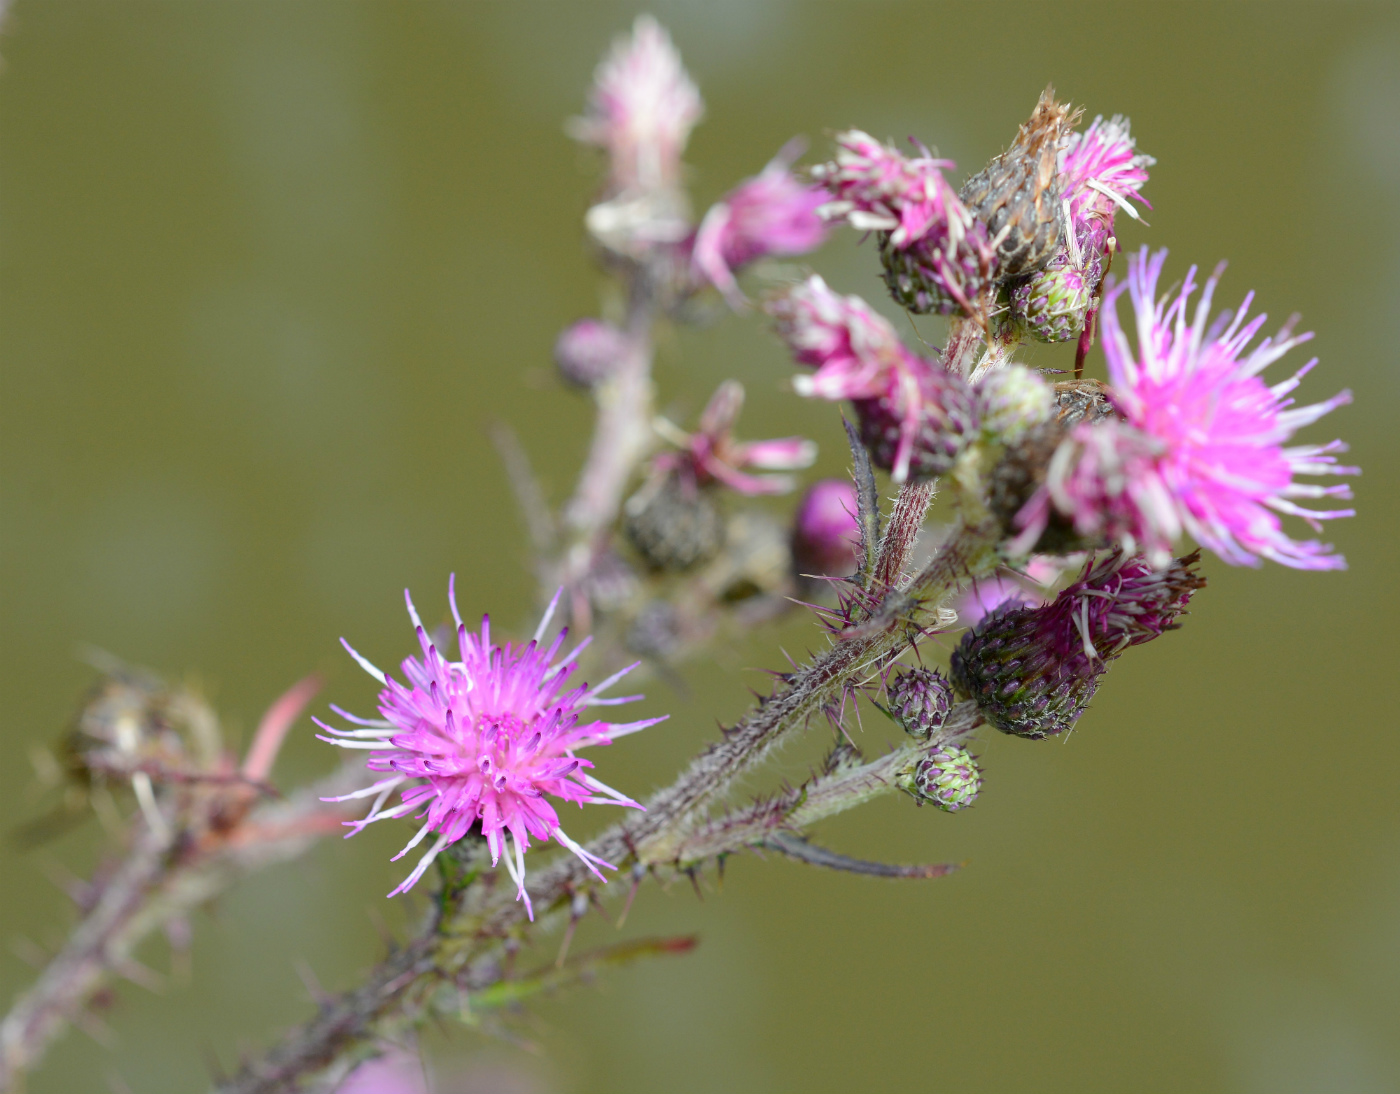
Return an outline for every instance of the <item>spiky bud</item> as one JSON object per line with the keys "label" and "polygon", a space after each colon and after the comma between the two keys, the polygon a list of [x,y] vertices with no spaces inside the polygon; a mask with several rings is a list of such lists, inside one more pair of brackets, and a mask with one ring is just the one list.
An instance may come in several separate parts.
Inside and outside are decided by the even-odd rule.
{"label": "spiky bud", "polygon": [[889,715],[909,734],[918,739],[926,739],[943,726],[953,703],[952,687],[944,676],[935,670],[913,667],[891,678],[886,685]]}
{"label": "spiky bud", "polygon": [[632,350],[631,343],[623,332],[609,323],[594,319],[582,319],[569,326],[559,335],[554,348],[555,363],[562,378],[576,387],[590,387],[610,375]]}
{"label": "spiky bud", "polygon": [[681,571],[714,557],[723,545],[725,534],[724,518],[709,493],[681,474],[671,472],[653,478],[628,500],[624,508],[624,528],[627,538],[651,567],[658,570]]}
{"label": "spiky bud", "polygon": [[1078,114],[1054,100],[1052,88],[1045,89],[1029,121],[1021,126],[1014,144],[965,183],[958,194],[972,212],[986,227],[1002,276],[1017,276],[1043,267],[1057,251],[1064,230],[1057,177],[1059,148]]}
{"label": "spiky bud", "polygon": [[876,398],[853,400],[861,435],[875,466],[891,472],[899,464],[902,443],[908,447],[908,477],[913,480],[928,479],[948,472],[968,443],[977,436],[979,422],[975,394],[966,381],[934,364],[917,362],[919,368],[911,367],[907,374],[911,392],[900,388]]}
{"label": "spiky bud", "polygon": [[1011,288],[1009,298],[1011,316],[1021,330],[1038,341],[1049,343],[1063,342],[1075,337],[1083,328],[1101,276],[1101,261],[1091,260],[1087,266],[1076,264],[1068,251],[1060,251],[1045,268],[1023,279]]}
{"label": "spiky bud", "polygon": [[951,658],[951,679],[960,693],[976,702],[985,720],[1004,732],[1034,740],[1071,730],[1093,696],[1108,665],[1130,646],[1144,643],[1175,627],[1193,592],[1206,583],[1194,571],[1200,552],[1174,562],[1158,572],[1141,557],[1113,552],[1097,561],[1091,559],[1078,581],[1063,591],[1051,604],[1032,608],[1014,602],[999,607],[966,633]]}
{"label": "spiky bud", "polygon": [[976,386],[977,407],[982,429],[1005,444],[1014,444],[1026,435],[1028,431],[1050,419],[1055,412],[1055,397],[1051,386],[1038,375],[1025,367],[1012,364],[990,371]]}
{"label": "spiky bud", "polygon": [[972,804],[978,795],[982,784],[982,775],[972,755],[965,748],[940,743],[896,774],[895,783],[898,788],[908,793],[921,805],[926,802],[948,812],[956,812]]}

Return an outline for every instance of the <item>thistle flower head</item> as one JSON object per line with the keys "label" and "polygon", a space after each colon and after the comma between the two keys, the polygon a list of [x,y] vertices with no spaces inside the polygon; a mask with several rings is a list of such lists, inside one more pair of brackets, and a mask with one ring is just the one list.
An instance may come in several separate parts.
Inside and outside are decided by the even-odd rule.
{"label": "thistle flower head", "polygon": [[691,130],[703,115],[703,102],[666,30],[654,18],[643,14],[636,19],[631,35],[618,37],[595,73],[586,115],[573,121],[569,130],[576,139],[603,149],[610,157],[611,187],[614,191],[651,190],[672,185],[680,178],[680,158]]}
{"label": "thistle flower head", "polygon": [[795,563],[800,572],[813,575],[846,576],[856,569],[860,535],[857,516],[858,504],[855,487],[850,480],[826,479],[814,483],[803,496],[795,513],[792,535],[792,549]]}
{"label": "thistle flower head", "polygon": [[818,211],[829,220],[843,222],[860,231],[878,231],[885,281],[896,300],[912,311],[949,313],[960,309],[972,315],[997,259],[988,241],[986,226],[972,215],[942,173],[955,167],[952,161],[935,158],[922,147],[918,157],[908,157],[857,129],[837,135],[835,160],[812,169],[813,177],[823,184],[834,199]]}
{"label": "thistle flower head", "polygon": [[992,611],[965,634],[951,660],[951,678],[960,692],[976,702],[984,718],[1001,731],[1037,740],[1072,728],[1093,696],[1108,665],[1130,646],[1142,644],[1176,627],[1194,591],[1206,584],[1194,571],[1199,552],[1158,569],[1143,558],[1114,551],[1097,559],[1091,558],[1080,577],[1048,604],[1034,607],[1013,600]]}
{"label": "thistle flower head", "polygon": [[[369,750],[368,769],[386,776],[365,789],[329,801],[373,797],[369,815],[348,825],[356,833],[372,822],[416,813],[425,822],[395,860],[432,835],[436,837],[409,876],[390,895],[410,890],[444,848],[478,828],[496,865],[502,858],[532,916],[526,889],[524,855],[532,839],[557,841],[578,856],[601,879],[600,867],[613,868],[566,835],[547,796],[566,802],[641,806],[589,775],[592,763],[574,753],[656,724],[661,718],[616,724],[592,718],[590,708],[632,701],[641,697],[603,698],[602,693],[635,665],[594,686],[569,684],[576,658],[588,640],[560,657],[566,631],[542,644],[558,595],[529,643],[493,645],[488,617],[475,635],[461,621],[450,583],[449,601],[457,630],[459,660],[447,660],[429,637],[407,592],[405,598],[423,655],[402,661],[404,684],[386,675],[343,642],[353,658],[382,685],[378,719],[362,719],[332,708],[355,728],[344,730],[316,721],[328,735],[319,738],[342,748]],[[385,808],[395,791],[400,803]]]}
{"label": "thistle flower head", "polygon": [[827,229],[816,209],[828,200],[825,191],[800,181],[790,169],[802,146],[794,140],[759,175],[740,184],[706,213],[694,238],[691,262],[697,274],[712,284],[737,308],[745,300],[733,276],[736,270],[767,255],[796,255],[811,251],[823,243]]}
{"label": "thistle flower head", "polygon": [[733,438],[733,428],[744,403],[744,388],[738,381],[728,380],[720,385],[702,413],[697,432],[687,433],[663,418],[655,423],[658,431],[676,446],[676,450],[659,454],[652,465],[659,472],[674,472],[700,486],[717,481],[745,495],[775,494],[790,491],[795,483],[789,475],[747,475],[742,469],[748,467],[772,471],[794,470],[810,466],[817,456],[816,445],[800,436],[763,441],[739,442]]}
{"label": "thistle flower head", "polygon": [[1148,168],[1155,164],[1155,158],[1137,151],[1128,119],[1118,114],[1106,121],[1099,115],[1085,132],[1069,134],[1060,153],[1059,184],[1062,197],[1068,204],[1070,221],[1079,237],[1091,230],[1093,221],[1099,220],[1111,231],[1116,210],[1121,209],[1135,219],[1142,219],[1132,202],[1137,201],[1151,208],[1140,192],[1148,177]]}
{"label": "thistle flower head", "polygon": [[983,430],[1003,443],[1010,444],[1019,440],[1032,428],[1050,419],[1055,412],[1055,394],[1051,386],[1037,374],[1023,366],[1010,364],[993,370],[983,376],[975,388],[979,420]]}
{"label": "thistle flower head", "polygon": [[1106,307],[1103,324],[1113,400],[1126,422],[1078,425],[1050,465],[1047,486],[1050,501],[1080,529],[1099,529],[1137,544],[1159,563],[1168,554],[1170,544],[1182,530],[1230,563],[1256,565],[1265,558],[1299,569],[1344,568],[1344,559],[1316,540],[1297,542],[1284,534],[1278,514],[1299,516],[1317,530],[1322,520],[1353,515],[1353,510],[1315,510],[1298,505],[1294,498],[1351,497],[1346,484],[1327,486],[1295,481],[1295,476],[1356,474],[1356,468],[1338,466],[1334,453],[1346,450],[1342,443],[1288,446],[1293,433],[1352,399],[1347,390],[1321,403],[1297,407],[1290,396],[1317,359],[1272,387],[1259,376],[1264,369],[1311,335],[1293,335],[1288,328],[1249,349],[1266,316],[1247,319],[1252,293],[1236,311],[1209,325],[1209,313],[1219,271],[1209,279],[1194,312],[1188,305],[1195,289],[1193,266],[1180,290],[1157,301],[1154,294],[1166,252],[1149,257],[1145,248],[1131,263],[1127,282],[1109,291],[1110,306],[1126,290],[1133,304],[1137,328],[1136,350],[1121,329],[1114,306]]}
{"label": "thistle flower head", "polygon": [[971,391],[963,380],[905,348],[891,324],[857,296],[838,296],[816,275],[770,301],[767,308],[777,321],[776,327],[799,363],[815,367],[815,375],[795,377],[794,386],[799,394],[833,401],[852,400],[873,460],[900,482],[909,476],[924,477],[944,473],[977,425]]}

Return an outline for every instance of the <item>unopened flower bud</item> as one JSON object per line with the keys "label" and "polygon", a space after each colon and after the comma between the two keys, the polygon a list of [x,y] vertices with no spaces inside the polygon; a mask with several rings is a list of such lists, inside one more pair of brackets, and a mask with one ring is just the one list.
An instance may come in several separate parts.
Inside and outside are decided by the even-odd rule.
{"label": "unopened flower bud", "polygon": [[1054,100],[1052,88],[1045,89],[1029,121],[1021,126],[1013,145],[965,183],[958,195],[985,227],[997,257],[1001,276],[1014,276],[1041,268],[1054,254],[1060,243],[1063,230],[1059,188],[1056,179],[1059,148],[1077,114],[1072,117],[1069,107]]}
{"label": "unopened flower bud", "polygon": [[983,781],[980,770],[971,754],[965,748],[949,745],[936,745],[930,751],[898,773],[895,778],[896,787],[908,793],[921,805],[926,802],[948,812],[956,812],[972,804],[978,795]]}
{"label": "unopened flower bud", "polygon": [[1067,588],[1051,604],[1031,608],[1015,602],[1002,605],[965,634],[951,658],[951,678],[960,693],[976,702],[984,718],[1001,731],[1035,740],[1071,730],[1089,703],[1110,663],[1130,646],[1142,644],[1177,626],[1193,592],[1206,583],[1193,572],[1200,553],[1175,561],[1158,571],[1139,556],[1128,558],[1115,551],[1096,562],[1091,559],[1079,581]]}
{"label": "unopened flower bud", "polygon": [[554,348],[554,358],[560,374],[567,382],[579,387],[590,387],[609,376],[631,350],[630,342],[622,331],[607,322],[594,319],[584,319],[576,322],[560,333]]}
{"label": "unopened flower bud", "polygon": [[799,573],[821,576],[847,576],[856,569],[860,537],[857,518],[858,506],[855,488],[850,480],[826,479],[813,484],[804,495],[795,514],[791,542],[793,559]]}
{"label": "unopened flower bud", "polygon": [[624,530],[628,539],[647,563],[657,570],[682,571],[713,557],[723,545],[725,534],[724,518],[709,493],[681,474],[671,472],[652,479],[628,500],[624,508]]}
{"label": "unopened flower bud", "polygon": [[1013,364],[990,371],[976,386],[977,407],[982,429],[1006,444],[1016,443],[1031,429],[1050,419],[1055,412],[1055,395],[1050,385],[1032,370]]}
{"label": "unopened flower bud", "polygon": [[1031,275],[1013,286],[1009,295],[1011,316],[1020,328],[1036,340],[1049,343],[1063,342],[1075,337],[1082,330],[1099,282],[1102,262],[1093,258],[1087,268],[1075,263],[1068,251],[1061,250],[1045,269]]}
{"label": "unopened flower bud", "polygon": [[952,687],[943,675],[933,669],[913,668],[905,671],[889,680],[886,686],[889,713],[912,737],[926,739],[943,726],[953,703]]}

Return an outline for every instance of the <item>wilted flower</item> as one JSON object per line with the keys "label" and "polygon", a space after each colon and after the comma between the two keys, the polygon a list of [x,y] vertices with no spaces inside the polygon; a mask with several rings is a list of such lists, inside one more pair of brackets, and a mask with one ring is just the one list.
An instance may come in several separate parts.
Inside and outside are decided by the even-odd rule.
{"label": "wilted flower", "polygon": [[685,433],[664,418],[656,423],[659,432],[677,447],[677,451],[662,453],[653,460],[654,468],[664,471],[673,470],[701,485],[717,481],[745,495],[775,494],[790,491],[795,483],[788,475],[749,475],[740,470],[747,467],[780,471],[801,469],[811,465],[817,454],[816,444],[799,436],[764,441],[738,442],[731,433],[744,403],[744,387],[736,381],[728,380],[721,384],[701,414],[698,431]]}
{"label": "wilted flower", "polygon": [[1193,266],[1176,297],[1153,301],[1165,251],[1149,258],[1145,248],[1131,264],[1127,283],[1111,291],[1110,304],[1128,290],[1136,313],[1138,346],[1135,354],[1111,307],[1104,316],[1104,339],[1114,402],[1125,420],[1077,425],[1051,461],[1046,486],[1018,518],[1027,530],[1021,545],[1029,547],[1035,525],[1044,526],[1052,504],[1083,534],[1122,538],[1161,562],[1182,530],[1232,564],[1255,564],[1266,558],[1300,569],[1342,569],[1345,560],[1319,541],[1295,541],[1284,535],[1277,512],[1299,516],[1320,531],[1320,520],[1353,515],[1353,510],[1311,510],[1298,505],[1292,498],[1350,497],[1350,488],[1294,482],[1295,475],[1354,474],[1357,469],[1337,466],[1333,453],[1346,450],[1344,444],[1285,446],[1294,433],[1352,398],[1347,390],[1319,404],[1294,408],[1290,395],[1317,359],[1288,379],[1269,387],[1258,374],[1311,334],[1292,335],[1288,329],[1246,351],[1266,317],[1246,321],[1252,293],[1236,312],[1206,327],[1219,270],[1208,281],[1188,326],[1188,302],[1195,289]]}
{"label": "wilted flower", "polygon": [[799,255],[817,248],[825,240],[826,228],[816,209],[828,200],[825,191],[799,181],[790,169],[802,145],[793,141],[757,176],[743,182],[707,212],[694,239],[691,262],[697,274],[715,286],[735,307],[745,300],[735,280],[735,270],[768,255]]}
{"label": "wilted flower", "polygon": [[[641,697],[606,698],[601,695],[635,664],[595,686],[565,687],[587,638],[562,658],[558,656],[567,631],[561,631],[547,647],[541,645],[559,595],[552,602],[532,640],[524,645],[492,645],[488,618],[483,618],[480,635],[470,634],[460,618],[451,582],[448,597],[457,630],[460,660],[448,661],[430,639],[407,592],[405,598],[423,655],[401,662],[407,686],[387,676],[342,640],[355,661],[385,687],[379,697],[380,719],[362,719],[333,706],[332,710],[360,729],[340,730],[316,720],[329,735],[319,738],[342,748],[369,750],[368,769],[388,775],[365,789],[326,801],[374,797],[368,816],[349,824],[353,835],[375,821],[419,813],[425,822],[395,860],[435,833],[431,847],[391,896],[411,889],[443,849],[477,829],[485,840],[495,866],[502,857],[532,917],[526,886],[524,856],[531,838],[556,841],[573,852],[601,879],[600,866],[612,867],[566,835],[546,795],[568,802],[641,806],[588,774],[593,764],[574,753],[655,725],[662,717],[626,723],[585,720],[591,707],[624,703]],[[396,790],[401,804],[384,807]]]}
{"label": "wilted flower", "polygon": [[905,348],[890,324],[859,297],[836,295],[817,275],[770,301],[768,308],[797,362],[817,368],[814,375],[794,378],[794,386],[800,394],[835,401],[851,399],[860,420],[862,437],[876,465],[889,471],[896,482],[945,473],[978,426],[973,396],[967,382]]}
{"label": "wilted flower", "polygon": [[571,136],[605,150],[609,156],[613,191],[652,190],[676,184],[680,173],[680,158],[691,130],[703,115],[703,102],[666,30],[647,14],[637,17],[630,36],[616,38],[610,52],[597,68],[586,115],[571,122]]}
{"label": "wilted flower", "polygon": [[1020,126],[1014,144],[965,182],[958,194],[972,212],[987,228],[990,244],[997,254],[999,276],[1014,276],[1043,267],[1061,243],[1063,214],[1060,207],[1061,191],[1057,177],[1059,150],[1078,113],[1055,100],[1052,87],[1043,92],[1029,121]]}
{"label": "wilted flower", "polygon": [[1036,740],[1072,729],[1093,695],[1107,666],[1130,646],[1142,644],[1176,627],[1194,591],[1206,583],[1193,572],[1200,552],[1158,569],[1142,558],[1115,551],[1087,563],[1082,576],[1047,605],[1033,607],[1014,600],[995,609],[965,634],[951,657],[952,680],[962,694],[975,701],[985,720],[1004,732]]}
{"label": "wilted flower", "polygon": [[800,573],[822,576],[847,576],[857,568],[857,552],[861,543],[857,517],[858,505],[855,487],[849,480],[825,479],[815,483],[808,489],[799,503],[794,519],[791,544],[794,560]]}
{"label": "wilted flower", "polygon": [[855,129],[838,135],[835,161],[813,168],[812,176],[822,182],[834,198],[819,211],[829,220],[843,221],[857,230],[878,232],[885,282],[896,300],[911,311],[949,313],[960,309],[969,314],[980,312],[980,297],[991,277],[997,258],[988,241],[986,226],[972,215],[942,174],[956,166],[954,162],[933,157],[925,148],[918,157],[910,158],[861,131]]}

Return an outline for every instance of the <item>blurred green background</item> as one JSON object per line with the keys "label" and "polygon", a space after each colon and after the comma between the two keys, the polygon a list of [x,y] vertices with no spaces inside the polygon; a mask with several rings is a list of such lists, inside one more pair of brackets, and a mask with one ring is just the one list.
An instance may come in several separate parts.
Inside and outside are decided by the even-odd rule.
{"label": "blurred green background", "polygon": [[[846,852],[899,860],[969,860],[968,869],[937,883],[887,883],[750,858],[732,861],[723,893],[644,888],[627,930],[701,934],[695,955],[627,970],[542,1005],[516,1029],[540,1054],[456,1030],[429,1035],[436,1065],[465,1091],[929,1090],[1363,1092],[1400,1089],[1400,725],[1395,714],[1400,366],[1400,19],[1390,6],[774,3],[657,3],[709,106],[688,153],[699,208],[760,166],[791,136],[857,125],[882,136],[919,136],[971,171],[1007,142],[1047,81],[1092,114],[1125,111],[1156,166],[1149,228],[1126,226],[1124,243],[1170,246],[1169,276],[1229,258],[1222,303],[1252,289],[1277,320],[1299,309],[1323,363],[1302,390],[1311,402],[1349,385],[1357,399],[1307,436],[1353,443],[1361,517],[1328,529],[1352,563],[1345,575],[1233,570],[1213,559],[1188,627],[1118,666],[1070,741],[1038,744],[991,735],[981,745],[989,784],[975,810],[953,818],[891,799],[826,825],[821,840]],[[553,381],[548,350],[560,326],[596,309],[599,289],[578,226],[595,182],[594,162],[562,135],[602,50],[641,8],[589,3],[20,3],[0,40],[0,736],[0,824],[8,829],[41,809],[26,751],[59,735],[92,673],[74,657],[81,642],[204,684],[244,738],[264,705],[304,672],[326,670],[329,700],[367,709],[371,685],[337,649],[342,633],[382,664],[410,648],[400,589],[436,611],[454,569],[465,607],[518,627],[532,610],[522,528],[483,427],[497,417],[514,424],[558,500],[585,449],[591,411]],[[187,1091],[310,1010],[295,963],[340,988],[381,953],[374,917],[401,924],[417,912],[382,899],[401,869],[387,862],[403,830],[326,843],[302,863],[263,874],[197,917],[193,981],[160,997],[123,985],[107,1017],[121,1039],[110,1051],[73,1032],[53,1052],[32,1090]],[[688,414],[728,375],[748,384],[747,437],[802,432],[823,444],[822,473],[845,465],[835,413],[784,393],[790,365],[752,314],[667,339],[657,374],[666,407]],[[607,782],[642,795],[745,707],[754,672],[819,639],[799,617],[686,672],[686,696],[652,679],[646,707],[673,720],[598,756]],[[32,855],[3,851],[0,931],[46,945],[61,939],[70,914],[44,863],[86,868],[98,844],[92,824]],[[838,288],[879,296],[872,257],[847,234],[812,259]],[[283,786],[330,768],[334,758],[304,727],[288,747]],[[34,973],[8,951],[0,959],[0,998],[9,999]],[[590,920],[580,944],[612,936]]]}

